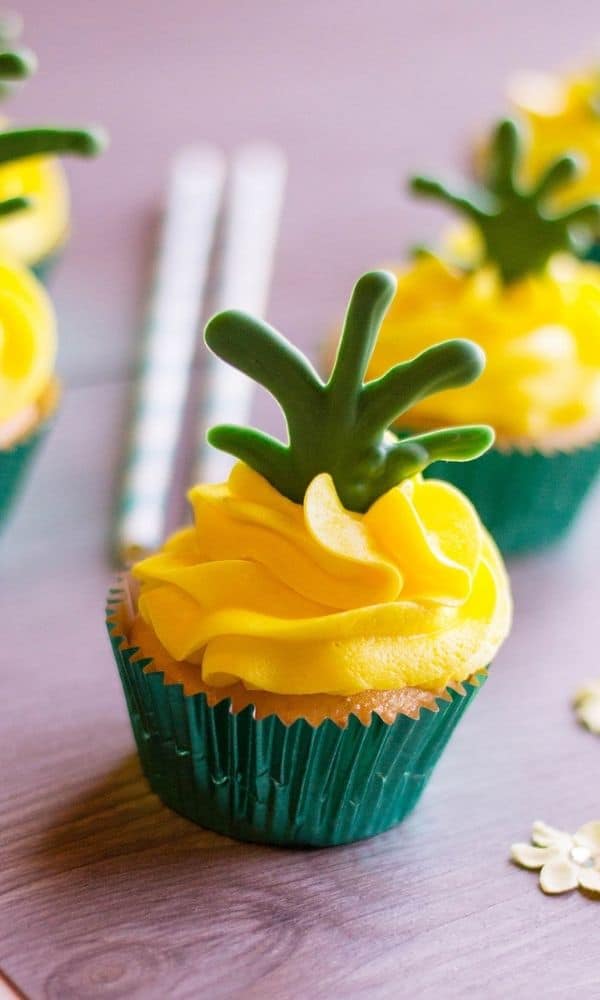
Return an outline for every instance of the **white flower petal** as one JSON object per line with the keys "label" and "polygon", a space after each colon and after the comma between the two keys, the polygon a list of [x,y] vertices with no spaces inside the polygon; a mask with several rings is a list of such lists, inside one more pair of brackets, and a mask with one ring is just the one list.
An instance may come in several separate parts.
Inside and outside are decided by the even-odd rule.
{"label": "white flower petal", "polygon": [[587,697],[576,704],[575,713],[579,721],[582,723],[593,733],[600,734],[600,695],[592,697]]}
{"label": "white flower petal", "polygon": [[549,861],[560,856],[560,852],[554,847],[539,847],[524,843],[517,843],[511,846],[511,858],[520,865],[529,869],[540,869]]}
{"label": "white flower petal", "polygon": [[569,860],[557,858],[546,863],[540,872],[540,886],[545,893],[552,894],[559,894],[576,888],[579,881],[578,874],[578,870]]}
{"label": "white flower petal", "polygon": [[600,697],[600,679],[587,682],[574,693],[573,700],[573,704],[576,705],[583,700],[589,697]]}
{"label": "white flower petal", "polygon": [[579,886],[588,891],[600,894],[600,871],[594,868],[581,868],[579,871]]}
{"label": "white flower petal", "polygon": [[573,839],[576,844],[587,847],[595,854],[600,853],[600,821],[592,821],[583,825],[576,833]]}
{"label": "white flower petal", "polygon": [[567,833],[552,827],[542,821],[538,820],[534,822],[532,830],[532,842],[541,847],[553,846],[564,850],[568,850],[572,842],[571,836]]}

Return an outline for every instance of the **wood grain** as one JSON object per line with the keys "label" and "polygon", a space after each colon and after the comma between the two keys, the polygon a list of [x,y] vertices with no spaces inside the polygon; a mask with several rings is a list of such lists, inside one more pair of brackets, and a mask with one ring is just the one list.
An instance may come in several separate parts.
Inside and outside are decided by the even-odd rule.
{"label": "wood grain", "polygon": [[[31,87],[21,100],[24,118],[64,109],[65,117],[103,119],[113,132],[113,151],[104,162],[72,171],[78,230],[55,284],[63,334],[62,368],[69,382],[64,405],[17,514],[0,546],[0,753],[0,965],[31,1000],[191,1000],[221,998],[497,998],[516,996],[599,999],[598,906],[578,894],[551,900],[538,891],[535,876],[508,863],[510,843],[527,838],[535,817],[570,830],[597,816],[600,742],[574,725],[568,697],[580,681],[600,673],[597,644],[600,493],[596,492],[568,545],[511,566],[517,610],[515,629],[476,704],[459,729],[417,811],[404,825],[372,841],[329,851],[287,851],[241,845],[201,830],[163,808],[142,780],[101,616],[111,573],[106,557],[107,536],[140,294],[148,253],[148,229],[170,149],[198,134],[229,145],[257,134],[284,142],[292,165],[271,318],[310,348],[335,317],[355,274],[433,231],[442,216],[397,194],[400,177],[410,169],[455,160],[467,136],[497,108],[502,80],[513,65],[550,66],[579,51],[583,26],[593,23],[595,6],[586,0],[559,7],[505,0],[502,9],[472,2],[403,4],[384,0],[367,8],[337,0],[275,5],[263,0],[243,5],[174,0],[165,19],[163,3],[148,0],[143,9],[106,0],[96,17],[74,0],[53,7],[39,0],[22,0],[30,44],[39,51],[45,84]],[[274,427],[274,409],[261,397],[256,410],[261,423]]]}

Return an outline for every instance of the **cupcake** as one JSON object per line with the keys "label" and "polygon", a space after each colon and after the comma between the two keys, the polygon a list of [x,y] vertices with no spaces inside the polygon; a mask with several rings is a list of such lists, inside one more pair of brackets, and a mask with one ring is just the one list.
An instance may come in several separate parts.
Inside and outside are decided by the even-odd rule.
{"label": "cupcake", "polygon": [[464,339],[439,344],[366,385],[362,382],[382,319],[395,291],[395,279],[385,271],[364,274],[354,289],[333,371],[325,384],[302,354],[268,325],[241,312],[222,312],[207,324],[206,343],[219,357],[266,387],[280,403],[289,429],[287,445],[255,429],[224,425],[209,431],[209,442],[238,459],[226,483],[194,486],[189,494],[195,522],[170,538],[159,552],[137,564],[111,591],[106,617],[142,765],[152,788],[167,805],[198,824],[239,839],[291,846],[330,846],[374,835],[401,821],[414,806],[454,728],[481,685],[510,625],[511,599],[502,559],[467,498],[447,483],[423,479],[421,473],[435,457],[465,462],[484,452],[494,437],[486,426],[456,427],[398,439],[386,431],[397,416],[429,393],[471,383],[485,364],[481,349]]}
{"label": "cupcake", "polygon": [[[56,327],[52,305],[37,279],[27,270],[26,264],[37,272],[45,271],[65,237],[68,211],[67,191],[60,166],[49,154],[69,152],[87,156],[99,153],[105,144],[104,135],[95,130],[54,127],[0,130],[0,526],[4,521],[24,481],[27,469],[47,429],[58,400],[58,384],[54,375],[56,348]],[[0,84],[27,76],[35,66],[35,59],[25,50],[5,48],[4,21],[0,20]]]}
{"label": "cupcake", "polygon": [[[0,125],[0,255],[9,256],[32,268],[39,277],[45,278],[68,237],[69,225],[69,196],[64,170],[54,154],[96,155],[104,146],[104,136],[97,130],[57,127],[27,128],[10,128],[6,119]],[[35,58],[26,50],[0,50],[0,86],[8,81],[25,78],[36,68]]]}
{"label": "cupcake", "polygon": [[442,255],[423,252],[398,272],[398,291],[381,330],[367,376],[377,379],[388,367],[443,339],[466,335],[481,345],[487,356],[486,370],[478,381],[462,391],[450,390],[422,400],[396,423],[399,434],[444,424],[485,421],[496,430],[496,444],[476,465],[440,463],[426,473],[456,484],[472,501],[503,552],[531,550],[557,539],[569,528],[600,466],[600,267],[580,261],[573,251],[600,215],[597,203],[586,203],[562,210],[547,208],[548,199],[576,169],[571,157],[556,159],[532,186],[521,180],[523,138],[514,122],[505,121],[496,129],[486,183],[466,193],[456,192],[436,180],[419,176],[411,182],[414,192],[446,202],[466,217],[471,228],[458,249],[456,239]]}
{"label": "cupcake", "polygon": [[56,327],[54,313],[49,297],[39,282],[26,268],[12,260],[0,257],[0,527],[4,521],[24,481],[27,469],[52,417],[58,398],[58,384],[54,375],[56,348]]}

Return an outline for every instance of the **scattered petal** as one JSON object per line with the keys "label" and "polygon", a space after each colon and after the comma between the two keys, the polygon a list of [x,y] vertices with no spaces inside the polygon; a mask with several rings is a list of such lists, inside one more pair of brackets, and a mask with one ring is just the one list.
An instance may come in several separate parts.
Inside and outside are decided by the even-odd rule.
{"label": "scattered petal", "polygon": [[530,869],[539,869],[552,859],[560,856],[560,852],[554,847],[539,847],[524,843],[517,843],[511,846],[511,857],[515,862],[524,867]]}
{"label": "scattered petal", "polygon": [[560,847],[566,847],[571,845],[571,838],[569,834],[565,832],[552,827],[542,821],[538,820],[534,822],[532,830],[532,842],[537,845],[543,847],[553,846]]}
{"label": "scattered petal", "polygon": [[573,837],[575,843],[589,848],[595,854],[600,853],[600,821],[591,821],[580,828]]}
{"label": "scattered petal", "polygon": [[576,709],[576,713],[578,720],[592,732],[596,734],[600,734],[600,697],[595,698],[590,698],[582,702]]}
{"label": "scattered petal", "polygon": [[600,872],[595,868],[582,868],[579,872],[579,886],[588,891],[600,894]]}
{"label": "scattered petal", "polygon": [[593,697],[600,696],[600,680],[589,681],[576,691],[573,697],[573,704],[577,705],[589,697]]}
{"label": "scattered petal", "polygon": [[573,703],[577,719],[591,731],[600,735],[600,680],[587,683],[574,694]]}
{"label": "scattered petal", "polygon": [[579,876],[577,867],[566,859],[560,858],[555,858],[543,866],[540,875],[540,886],[545,893],[550,894],[558,894],[575,889],[578,885],[579,881]]}

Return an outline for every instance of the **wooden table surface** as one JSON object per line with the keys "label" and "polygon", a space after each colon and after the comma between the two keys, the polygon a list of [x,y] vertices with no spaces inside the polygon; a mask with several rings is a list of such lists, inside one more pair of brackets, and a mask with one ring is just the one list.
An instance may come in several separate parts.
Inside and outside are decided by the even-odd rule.
{"label": "wooden table surface", "polygon": [[[0,966],[27,997],[55,1000],[252,997],[600,997],[598,905],[578,894],[550,899],[538,892],[536,876],[508,862],[510,842],[527,838],[535,817],[570,830],[599,815],[600,741],[575,725],[568,699],[579,682],[598,673],[600,493],[593,497],[567,545],[511,565],[516,605],[515,627],[480,698],[460,727],[414,815],[402,826],[366,843],[326,851],[288,851],[241,845],[198,829],[161,806],[141,777],[118,680],[104,631],[103,602],[111,574],[106,542],[152,227],[170,151],[192,139],[211,139],[231,148],[240,140],[264,136],[282,142],[290,158],[290,175],[270,318],[298,342],[313,348],[340,308],[356,275],[373,264],[399,256],[410,242],[432,235],[443,214],[422,204],[411,206],[399,183],[409,169],[462,163],[469,137],[502,108],[502,82],[513,67],[551,67],[578,56],[598,27],[597,4],[578,0],[551,8],[541,0],[481,4],[478,0],[373,0],[368,4],[329,0],[231,2],[186,0],[136,3],[22,0],[30,44],[40,53],[40,74],[13,108],[16,117],[102,120],[111,129],[114,145],[101,163],[71,165],[76,231],[53,286],[62,328],[61,370],[67,385],[62,411],[0,550],[0,755]],[[255,419],[273,425],[275,408],[260,397]]]}

